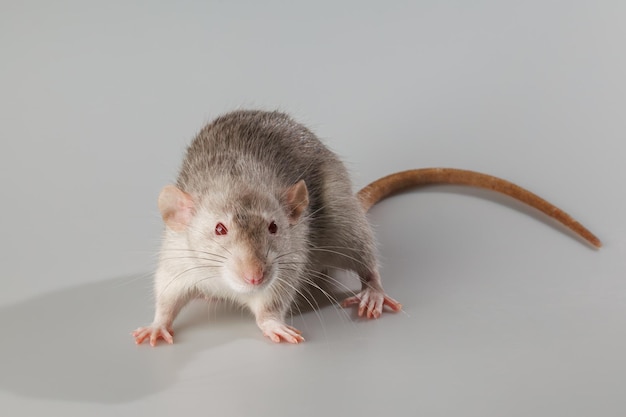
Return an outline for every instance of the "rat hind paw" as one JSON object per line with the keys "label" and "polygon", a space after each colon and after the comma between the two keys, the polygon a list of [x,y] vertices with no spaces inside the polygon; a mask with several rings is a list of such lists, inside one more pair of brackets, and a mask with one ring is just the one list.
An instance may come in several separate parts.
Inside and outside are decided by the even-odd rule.
{"label": "rat hind paw", "polygon": [[151,346],[156,346],[157,340],[162,339],[171,345],[173,342],[173,336],[174,332],[170,327],[161,325],[153,325],[145,327],[141,327],[132,332],[132,335],[135,339],[135,344],[141,344],[144,340],[148,339]]}
{"label": "rat hind paw", "polygon": [[274,342],[279,343],[283,341],[294,344],[296,344],[306,341],[302,336],[300,331],[293,327],[285,324],[277,320],[269,319],[271,320],[266,320],[258,324],[264,335]]}
{"label": "rat hind paw", "polygon": [[397,312],[401,310],[402,306],[399,302],[388,296],[383,292],[374,290],[367,288],[356,295],[348,298],[343,301],[342,306],[347,307],[358,304],[358,316],[363,318],[364,314],[368,319],[380,317],[384,306],[388,306],[392,311]]}

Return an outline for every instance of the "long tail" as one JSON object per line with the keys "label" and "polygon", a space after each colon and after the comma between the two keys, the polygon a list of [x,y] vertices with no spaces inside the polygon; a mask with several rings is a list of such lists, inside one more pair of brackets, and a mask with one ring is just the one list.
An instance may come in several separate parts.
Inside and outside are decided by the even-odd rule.
{"label": "long tail", "polygon": [[600,248],[603,244],[596,236],[565,212],[542,198],[529,191],[510,182],[493,176],[472,171],[449,168],[425,168],[399,172],[382,178],[371,183],[358,192],[357,196],[361,202],[366,211],[378,202],[394,194],[416,187],[433,184],[443,184],[466,185],[495,191],[509,196],[539,210],[562,224],[580,236],[596,248]]}

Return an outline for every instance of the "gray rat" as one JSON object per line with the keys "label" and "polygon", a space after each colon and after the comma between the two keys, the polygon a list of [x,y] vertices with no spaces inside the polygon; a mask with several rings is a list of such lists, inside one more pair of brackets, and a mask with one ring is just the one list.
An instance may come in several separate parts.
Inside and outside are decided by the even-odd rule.
{"label": "gray rat", "polygon": [[484,174],[456,169],[436,168],[407,171],[391,175],[369,185],[354,196],[346,166],[311,131],[285,114],[278,112],[240,110],[223,115],[204,127],[188,147],[176,185],[167,185],[159,195],[158,206],[166,226],[154,283],[156,309],[153,323],[132,332],[137,345],[148,339],[153,347],[159,338],[173,344],[172,323],[182,307],[193,298],[214,298],[230,300],[251,310],[262,333],[275,342],[299,343],[304,341],[300,331],[285,323],[286,315],[297,296],[304,294],[308,285],[317,286],[319,282],[329,279],[325,272],[330,268],[348,269],[358,273],[362,286],[361,291],[345,300],[343,306],[357,305],[360,317],[379,318],[386,306],[392,311],[400,311],[403,306],[383,291],[372,231],[366,217],[368,207],[389,195],[415,186],[432,183],[462,184],[486,188],[507,194],[540,210],[564,224],[599,248],[600,241],[571,217],[549,203],[524,189],[501,179]]}

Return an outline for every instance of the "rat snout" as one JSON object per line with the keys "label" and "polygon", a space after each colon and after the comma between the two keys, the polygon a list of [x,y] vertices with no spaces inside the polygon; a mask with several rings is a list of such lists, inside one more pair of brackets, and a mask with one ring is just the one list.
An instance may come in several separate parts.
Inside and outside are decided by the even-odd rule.
{"label": "rat snout", "polygon": [[253,263],[247,263],[244,265],[242,265],[241,271],[241,275],[244,281],[249,284],[254,285],[260,285],[265,281],[266,275],[265,266],[257,262]]}
{"label": "rat snout", "polygon": [[233,255],[233,265],[232,274],[234,279],[239,282],[239,285],[243,284],[243,292],[254,291],[263,287],[272,279],[272,264],[268,263],[268,259],[266,255],[253,247],[246,247],[242,245]]}

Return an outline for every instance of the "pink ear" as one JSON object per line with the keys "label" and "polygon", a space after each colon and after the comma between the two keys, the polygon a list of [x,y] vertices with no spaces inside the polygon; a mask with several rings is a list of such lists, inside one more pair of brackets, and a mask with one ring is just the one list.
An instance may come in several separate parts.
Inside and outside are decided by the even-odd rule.
{"label": "pink ear", "polygon": [[294,224],[298,221],[302,214],[309,204],[308,191],[304,180],[301,180],[287,189],[286,198],[289,211],[290,224]]}
{"label": "pink ear", "polygon": [[158,206],[165,224],[171,229],[178,232],[184,231],[191,220],[194,213],[194,204],[191,196],[172,185],[167,185],[161,191],[158,198]]}

